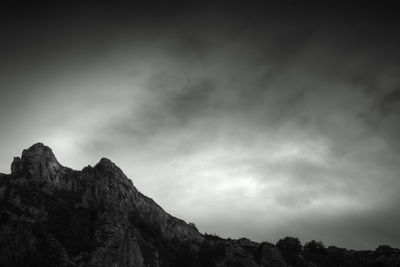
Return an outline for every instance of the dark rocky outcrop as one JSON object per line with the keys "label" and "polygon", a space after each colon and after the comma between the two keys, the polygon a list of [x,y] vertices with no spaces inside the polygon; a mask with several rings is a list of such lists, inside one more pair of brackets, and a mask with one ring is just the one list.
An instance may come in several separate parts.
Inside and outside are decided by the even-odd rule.
{"label": "dark rocky outcrop", "polygon": [[[171,267],[188,266],[225,267],[232,266],[239,267],[274,266],[278,267],[295,266],[399,266],[399,251],[383,245],[374,252],[356,252],[332,247],[321,249],[322,243],[310,243],[304,251],[300,243],[292,238],[285,239],[276,246],[269,243],[256,243],[244,238],[239,240],[223,239],[217,236],[200,234],[193,224],[189,224],[168,214],[151,199],[145,196],[137,190],[130,179],[109,159],[103,158],[94,167],[88,166],[79,172],[63,166],[58,162],[51,149],[41,143],[37,143],[28,149],[24,150],[21,157],[15,157],[11,167],[11,174],[0,174],[0,266],[126,266]],[[297,249],[292,249],[294,242]]]}
{"label": "dark rocky outcrop", "polygon": [[15,157],[11,165],[11,173],[17,176],[25,176],[38,181],[43,181],[54,182],[58,179],[64,174],[66,170],[57,160],[49,147],[46,146],[41,143],[38,143],[23,151],[21,157]]}

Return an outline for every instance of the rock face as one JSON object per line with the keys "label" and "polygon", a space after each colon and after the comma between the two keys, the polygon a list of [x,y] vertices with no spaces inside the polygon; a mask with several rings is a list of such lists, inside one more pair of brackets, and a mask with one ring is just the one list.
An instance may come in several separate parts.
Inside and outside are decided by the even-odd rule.
{"label": "rock face", "polygon": [[65,168],[59,164],[52,151],[49,147],[45,146],[41,143],[38,143],[23,151],[21,158],[15,157],[13,161],[11,166],[11,170],[12,174],[19,175],[25,175],[33,179],[44,181],[48,181],[53,182],[61,176],[65,172]]}
{"label": "rock face", "polygon": [[[94,167],[88,166],[79,172],[63,166],[58,162],[51,149],[41,143],[37,143],[28,149],[24,150],[21,157],[15,157],[11,167],[11,174],[0,174],[0,266],[56,266],[173,267],[254,266],[273,266],[280,267],[293,266],[398,266],[391,263],[398,264],[399,252],[394,249],[383,247],[377,253],[363,254],[355,254],[351,251],[335,249],[322,255],[298,251],[293,255],[268,243],[258,243],[245,239],[235,240],[200,234],[193,224],[189,224],[168,214],[151,199],[145,196],[137,190],[130,179],[109,159],[103,158]],[[374,265],[379,258],[385,265]],[[364,265],[354,265],[355,258]],[[335,265],[332,259],[339,261],[341,265]],[[359,258],[368,260],[361,262]]]}

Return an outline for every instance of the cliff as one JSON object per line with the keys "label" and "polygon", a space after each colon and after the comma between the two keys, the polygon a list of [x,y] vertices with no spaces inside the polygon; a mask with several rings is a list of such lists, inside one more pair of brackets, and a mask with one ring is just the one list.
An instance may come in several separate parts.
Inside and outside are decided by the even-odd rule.
{"label": "cliff", "polygon": [[391,248],[381,248],[381,253],[369,252],[356,252],[335,248],[330,248],[322,251],[305,250],[291,251],[282,246],[277,246],[267,243],[256,243],[244,238],[239,240],[225,239],[199,233],[193,224],[189,224],[168,214],[151,199],[145,196],[137,190],[130,179],[109,159],[103,158],[94,167],[88,166],[79,172],[63,166],[58,162],[51,149],[40,142],[21,152],[21,157],[15,157],[11,166],[11,174],[0,174],[0,266],[112,266],[116,267],[129,266],[139,267],[190,266],[331,266],[399,266],[399,251]]}

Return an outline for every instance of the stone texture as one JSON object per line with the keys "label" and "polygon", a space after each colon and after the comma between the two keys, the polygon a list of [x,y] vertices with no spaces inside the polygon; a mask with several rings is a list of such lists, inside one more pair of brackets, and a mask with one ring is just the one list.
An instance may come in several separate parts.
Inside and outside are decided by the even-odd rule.
{"label": "stone texture", "polygon": [[11,173],[17,175],[24,175],[32,179],[39,181],[43,181],[47,182],[58,183],[61,176],[66,172],[66,168],[63,167],[57,160],[50,148],[41,143],[36,143],[28,149],[24,150],[21,157],[15,157],[11,165]]}

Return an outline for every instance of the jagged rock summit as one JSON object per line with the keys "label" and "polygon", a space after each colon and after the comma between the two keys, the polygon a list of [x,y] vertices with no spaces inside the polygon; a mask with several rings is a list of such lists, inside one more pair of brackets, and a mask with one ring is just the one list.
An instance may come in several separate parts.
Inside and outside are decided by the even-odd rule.
{"label": "jagged rock summit", "polygon": [[49,175],[53,172],[59,171],[63,169],[63,168],[54,155],[52,150],[48,147],[41,143],[37,143],[29,148],[24,150],[21,157],[15,157],[11,165],[11,173],[21,173],[25,172],[36,178]]}
{"label": "jagged rock summit", "polygon": [[54,181],[60,175],[65,172],[65,169],[57,160],[51,149],[42,143],[36,143],[27,149],[23,150],[21,157],[15,157],[11,165],[11,173],[15,175],[26,175],[34,179]]}
{"label": "jagged rock summit", "polygon": [[105,175],[110,177],[112,178],[119,179],[121,180],[128,179],[121,169],[117,166],[109,159],[105,158],[101,158],[101,160],[93,167],[97,170]]}
{"label": "jagged rock summit", "polygon": [[15,157],[11,165],[11,174],[0,174],[0,267],[45,266],[81,267],[85,266],[126,267],[256,267],[264,266],[279,267],[341,266],[345,267],[400,266],[400,251],[385,246],[374,252],[357,252],[334,248],[302,251],[300,243],[295,251],[288,250],[291,246],[282,245],[276,246],[266,242],[256,243],[244,238],[238,240],[224,239],[214,235],[201,234],[192,223],[189,224],[168,214],[155,202],[138,191],[128,177],[110,159],[102,158],[94,167],[88,166],[79,171],[62,166],[58,161],[50,148],[41,143],[37,143],[22,152],[21,157]]}
{"label": "jagged rock summit", "polygon": [[194,227],[168,214],[151,199],[143,195],[134,187],[132,182],[111,160],[103,158],[93,167],[89,166],[80,171],[73,170],[60,164],[50,148],[41,143],[37,143],[22,152],[21,157],[15,157],[11,165],[11,174],[1,176],[0,186],[0,220],[1,224],[0,241],[0,266],[169,266],[173,259],[165,250],[167,243],[177,240],[189,245],[190,249],[196,250],[204,238]]}

